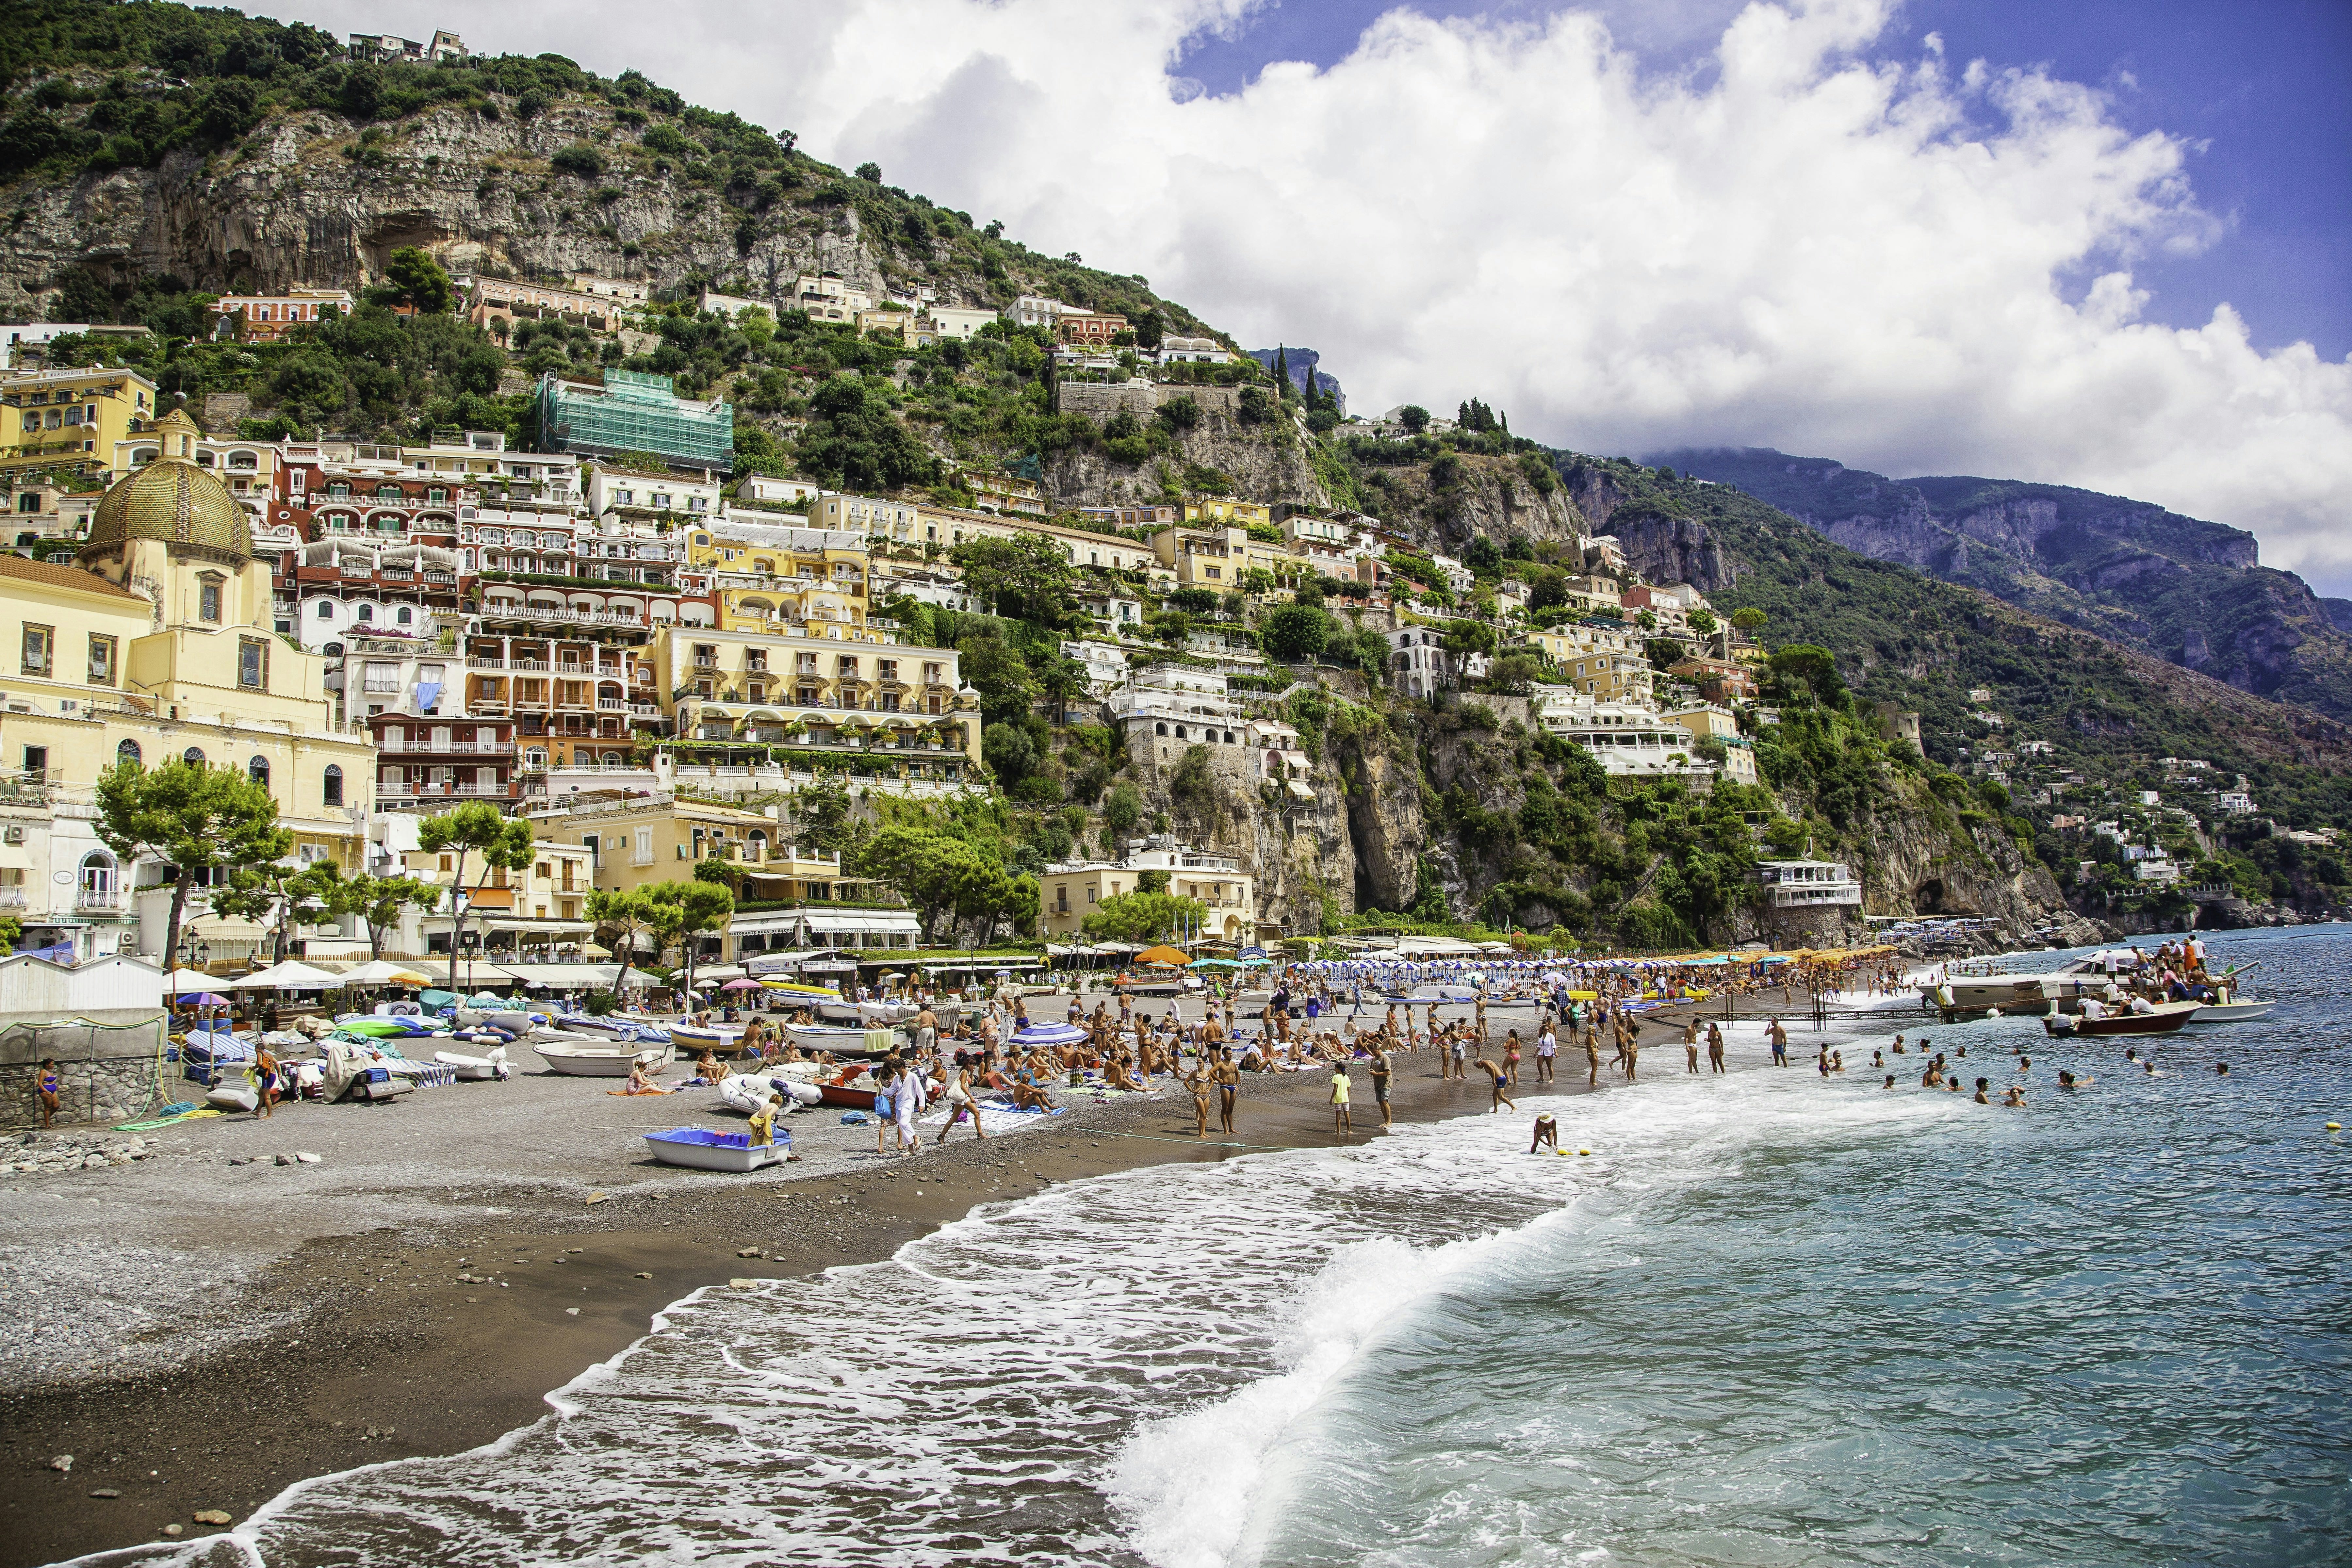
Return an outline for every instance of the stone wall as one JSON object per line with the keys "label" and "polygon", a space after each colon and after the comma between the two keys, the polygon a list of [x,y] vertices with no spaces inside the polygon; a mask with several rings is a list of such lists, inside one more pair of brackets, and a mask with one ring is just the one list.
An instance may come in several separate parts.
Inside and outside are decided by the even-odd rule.
{"label": "stone wall", "polygon": [[133,1013],[67,1022],[49,1020],[0,1021],[0,1128],[38,1126],[39,1107],[35,1088],[42,1058],[56,1058],[61,1080],[59,1124],[130,1121],[173,1097],[175,1065],[163,1060],[164,1017],[160,1012],[142,1016]]}
{"label": "stone wall", "polygon": [[1160,389],[1153,384],[1063,382],[1056,382],[1056,412],[1079,414],[1098,423],[1122,409],[1132,411],[1140,417],[1150,417],[1159,405]]}

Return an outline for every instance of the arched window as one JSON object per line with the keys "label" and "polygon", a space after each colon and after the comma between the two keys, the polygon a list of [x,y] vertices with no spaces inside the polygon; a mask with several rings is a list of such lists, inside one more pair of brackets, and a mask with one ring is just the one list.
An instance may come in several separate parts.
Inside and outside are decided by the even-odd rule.
{"label": "arched window", "polygon": [[321,600],[317,603],[316,617],[324,620],[331,620],[336,613],[334,601]]}
{"label": "arched window", "polygon": [[265,757],[257,754],[248,760],[248,774],[252,781],[267,788],[270,781],[270,764]]}
{"label": "arched window", "polygon": [[373,622],[373,606],[362,604],[356,606],[355,615],[357,620],[363,623]]}
{"label": "arched window", "polygon": [[118,763],[127,763],[135,766],[142,763],[142,751],[134,740],[125,739],[118,744],[117,754]]}
{"label": "arched window", "polygon": [[412,625],[414,620],[414,609],[409,606],[402,606],[397,609],[396,616],[397,624],[404,626]]}
{"label": "arched window", "polygon": [[1168,725],[1163,721],[1155,723],[1155,731],[1158,735],[1166,736],[1168,732]]}
{"label": "arched window", "polygon": [[323,805],[339,807],[343,805],[343,773],[338,764],[330,764],[324,769],[322,787]]}
{"label": "arched window", "polygon": [[199,748],[191,746],[183,754],[183,761],[190,765],[200,767],[205,765],[206,760],[205,752]]}

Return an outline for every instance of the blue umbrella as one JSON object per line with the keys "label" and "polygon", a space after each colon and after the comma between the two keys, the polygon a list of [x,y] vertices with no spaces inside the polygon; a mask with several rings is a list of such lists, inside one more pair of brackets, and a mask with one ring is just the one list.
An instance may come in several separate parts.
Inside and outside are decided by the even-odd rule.
{"label": "blue umbrella", "polygon": [[227,998],[207,992],[198,993],[184,993],[173,998],[176,1004],[182,1005],[228,1005]]}
{"label": "blue umbrella", "polygon": [[1057,1047],[1083,1041],[1088,1037],[1087,1030],[1065,1024],[1034,1024],[1028,1027],[1015,1032],[1011,1037],[1012,1045],[1023,1047]]}

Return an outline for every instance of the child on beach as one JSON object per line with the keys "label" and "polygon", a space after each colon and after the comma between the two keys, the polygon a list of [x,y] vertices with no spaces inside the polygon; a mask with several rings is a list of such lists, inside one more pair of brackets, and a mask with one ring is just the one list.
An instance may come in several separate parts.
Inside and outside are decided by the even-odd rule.
{"label": "child on beach", "polygon": [[1346,1063],[1342,1061],[1333,1067],[1330,1089],[1330,1100],[1335,1115],[1335,1131],[1343,1137],[1350,1135],[1352,1131],[1349,1117],[1349,1101],[1351,1084]]}

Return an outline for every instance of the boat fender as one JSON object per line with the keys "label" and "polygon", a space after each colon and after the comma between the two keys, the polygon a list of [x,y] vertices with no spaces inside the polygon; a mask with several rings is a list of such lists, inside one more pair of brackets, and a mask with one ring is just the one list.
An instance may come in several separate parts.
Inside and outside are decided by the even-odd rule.
{"label": "boat fender", "polygon": [[2334,1121],[2330,1121],[2325,1124],[2326,1131],[2340,1131],[2340,1123]]}

